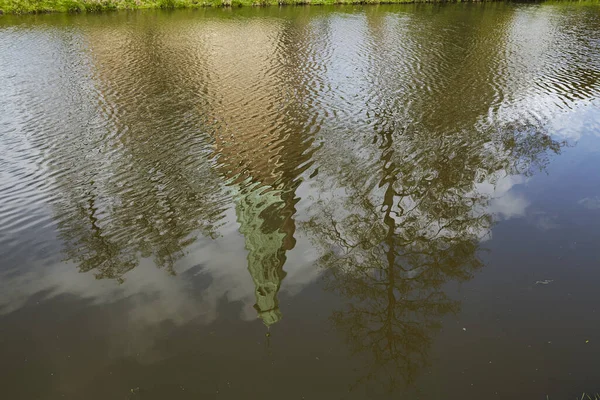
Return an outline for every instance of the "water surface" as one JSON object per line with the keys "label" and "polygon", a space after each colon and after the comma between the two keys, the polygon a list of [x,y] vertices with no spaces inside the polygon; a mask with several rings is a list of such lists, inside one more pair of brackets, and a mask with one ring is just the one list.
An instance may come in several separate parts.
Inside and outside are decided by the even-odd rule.
{"label": "water surface", "polygon": [[600,218],[600,7],[578,5],[432,4],[358,7],[292,7],[255,9],[130,12],[0,18],[0,394],[6,399],[385,399],[568,398],[599,390],[600,306],[598,301]]}

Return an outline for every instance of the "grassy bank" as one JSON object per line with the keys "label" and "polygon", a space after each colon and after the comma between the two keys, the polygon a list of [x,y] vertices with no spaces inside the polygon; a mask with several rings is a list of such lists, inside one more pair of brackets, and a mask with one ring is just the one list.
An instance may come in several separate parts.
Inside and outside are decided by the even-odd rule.
{"label": "grassy bank", "polygon": [[[79,13],[84,12],[94,12],[114,10],[153,9],[161,8],[165,9],[184,8],[256,6],[281,5],[304,5],[308,4],[317,5],[350,4],[384,4],[430,2],[474,2],[486,0],[0,0],[0,14],[17,14],[63,12]],[[585,2],[589,2],[589,0],[579,0]],[[591,0],[593,3],[598,0]]]}
{"label": "grassy bank", "polygon": [[176,8],[187,8],[235,6],[259,6],[288,4],[292,5],[311,4],[315,5],[334,4],[366,4],[370,3],[377,4],[449,1],[447,0],[0,0],[0,13],[13,14],[58,12],[95,12],[109,10],[125,10],[159,8],[171,9]]}

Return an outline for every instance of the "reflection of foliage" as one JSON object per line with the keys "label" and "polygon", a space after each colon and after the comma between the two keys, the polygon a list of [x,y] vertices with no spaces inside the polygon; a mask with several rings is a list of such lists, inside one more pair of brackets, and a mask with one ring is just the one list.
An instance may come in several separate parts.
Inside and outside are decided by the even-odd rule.
{"label": "reflection of foliage", "polygon": [[[443,316],[458,311],[459,303],[448,298],[443,289],[447,282],[468,280],[483,263],[478,256],[479,240],[488,233],[493,221],[487,209],[495,186],[502,178],[516,174],[528,174],[532,169],[545,166],[548,152],[558,152],[561,146],[536,126],[507,125],[504,121],[495,126],[486,125],[485,118],[492,109],[499,89],[488,83],[497,79],[497,65],[503,58],[502,43],[496,39],[505,31],[502,19],[510,19],[511,13],[498,14],[481,9],[481,13],[461,14],[464,24],[454,24],[458,16],[447,10],[440,10],[423,21],[427,29],[412,30],[376,12],[365,15],[369,41],[367,62],[351,86],[361,86],[362,93],[356,93],[349,114],[362,112],[355,124],[348,123],[348,136],[338,129],[330,133],[319,154],[319,199],[312,205],[305,227],[323,251],[320,264],[326,270],[328,288],[349,299],[348,308],[333,313],[332,322],[345,334],[352,349],[371,358],[363,380],[384,380],[390,389],[401,383],[410,384],[426,364],[429,346]],[[366,126],[369,133],[361,143],[352,143],[347,138],[357,139],[356,126]],[[449,20],[453,20],[451,33],[447,30]],[[389,40],[400,35],[402,40]]]}
{"label": "reflection of foliage", "polygon": [[[224,210],[226,198],[222,180],[214,170],[210,152],[212,126],[206,122],[206,115],[189,111],[198,109],[207,100],[197,95],[199,84],[193,70],[181,68],[186,62],[172,60],[159,48],[162,44],[153,26],[141,25],[139,37],[118,29],[108,35],[106,29],[91,32],[89,38],[95,60],[95,88],[99,94],[99,107],[85,102],[86,111],[98,120],[93,129],[83,129],[78,134],[62,138],[60,149],[52,154],[57,164],[67,161],[71,164],[58,180],[60,196],[56,204],[56,213],[65,247],[66,258],[76,263],[81,271],[95,271],[96,277],[122,280],[124,274],[137,266],[140,257],[152,257],[155,264],[173,274],[176,260],[184,256],[186,250],[199,234],[214,238]],[[174,98],[165,97],[164,93],[184,93]],[[110,40],[119,40],[124,46],[112,46]],[[160,58],[159,63],[145,61]],[[140,62],[129,62],[130,57]]]}
{"label": "reflection of foliage", "polygon": [[562,147],[566,145],[566,142],[558,142],[554,140],[547,134],[541,131],[539,127],[531,126],[523,126],[514,124],[509,127],[505,127],[497,132],[497,136],[501,139],[500,148],[505,149],[506,153],[504,159],[504,167],[509,173],[518,174],[530,175],[533,169],[542,169],[548,164],[548,151],[555,154],[560,153]]}
{"label": "reflection of foliage", "polygon": [[391,388],[399,384],[398,379],[410,384],[427,361],[427,353],[434,333],[444,315],[458,311],[459,303],[448,298],[442,288],[446,282],[468,280],[482,264],[478,256],[478,242],[491,228],[492,218],[485,210],[491,196],[478,190],[478,182],[492,182],[509,173],[524,172],[534,163],[543,164],[543,153],[548,150],[558,151],[560,145],[542,133],[507,130],[493,137],[480,131],[436,136],[413,128],[382,125],[374,127],[379,132],[373,146],[365,143],[357,150],[325,152],[319,168],[326,176],[323,186],[334,185],[333,198],[321,198],[312,206],[311,217],[305,224],[305,228],[314,235],[315,242],[325,248],[319,263],[327,270],[327,288],[353,300],[347,309],[334,312],[332,319],[337,328],[345,332],[351,348],[358,353],[367,352],[372,355],[365,379],[386,379]]}
{"label": "reflection of foliage", "polygon": [[122,276],[137,265],[136,255],[122,251],[123,247],[103,235],[102,229],[98,225],[97,210],[94,204],[94,199],[89,199],[87,208],[82,204],[77,206],[71,215],[82,221],[88,221],[89,225],[84,223],[68,224],[67,230],[67,220],[62,220],[59,225],[68,244],[67,254],[69,259],[78,261],[80,272],[86,272],[93,270],[98,271],[96,275],[97,279],[108,278],[114,278],[122,282]]}
{"label": "reflection of foliage", "polygon": [[[210,35],[212,43],[225,49],[212,56],[210,43],[201,43],[178,27],[177,34],[165,32],[152,21],[142,19],[134,31],[102,28],[89,34],[98,88],[106,113],[102,122],[110,131],[104,153],[90,162],[82,148],[89,143],[75,143],[71,155],[68,142],[61,156],[74,156],[82,167],[65,175],[72,184],[64,186],[66,200],[61,203],[61,233],[67,244],[66,255],[84,271],[96,270],[97,277],[119,279],[138,264],[138,257],[153,257],[155,263],[173,273],[173,266],[200,231],[204,236],[215,237],[226,201],[224,183],[229,183],[234,191],[242,189],[236,203],[249,252],[249,269],[256,284],[257,308],[268,325],[278,319],[277,292],[284,275],[285,252],[294,247],[295,190],[301,182],[296,178],[310,165],[311,125],[315,123],[308,101],[317,73],[306,70],[308,21],[265,27],[261,24],[252,25],[246,33],[255,38],[242,46],[258,46],[241,55],[239,42],[229,23],[210,24],[207,31],[222,30],[218,35]],[[240,76],[237,61],[253,52],[270,55]],[[272,32],[279,32],[278,42],[270,45],[261,42]],[[294,91],[293,102],[281,86]],[[231,105],[248,103],[243,110]],[[97,183],[87,187],[91,175]],[[256,93],[270,102],[257,101]],[[265,77],[266,70],[279,71]],[[257,87],[256,82],[262,80],[267,84]],[[97,135],[90,141],[98,145]],[[263,188],[251,186],[259,181]],[[265,131],[270,124],[276,129]],[[276,70],[272,65],[285,65]],[[267,186],[275,192],[267,194]],[[262,202],[273,202],[267,207]],[[248,97],[241,101],[240,94]]]}
{"label": "reflection of foliage", "polygon": [[77,263],[81,272],[95,271],[97,279],[107,278],[122,281],[124,274],[137,266],[139,257],[153,257],[155,264],[173,274],[174,263],[185,254],[184,250],[194,241],[198,233],[208,237],[215,237],[217,225],[222,213],[218,186],[210,185],[210,181],[206,179],[204,187],[192,187],[166,175],[161,184],[171,186],[168,193],[158,191],[152,196],[148,195],[153,190],[143,187],[152,182],[141,179],[136,184],[138,192],[120,190],[113,188],[112,199],[118,199],[118,204],[108,208],[93,192],[100,192],[94,188],[83,194],[81,200],[77,200],[73,197],[69,203],[61,202],[59,207],[63,210],[59,224],[61,234],[67,246],[65,250],[67,258]]}

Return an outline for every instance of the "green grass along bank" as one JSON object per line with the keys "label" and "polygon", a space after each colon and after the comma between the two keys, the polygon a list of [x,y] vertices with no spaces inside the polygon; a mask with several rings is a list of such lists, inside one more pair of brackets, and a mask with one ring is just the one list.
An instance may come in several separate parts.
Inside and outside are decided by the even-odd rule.
{"label": "green grass along bank", "polygon": [[[387,4],[429,2],[474,2],[482,0],[0,0],[0,14],[26,14],[35,13],[68,12],[74,13],[119,10],[152,9],[197,8],[204,7],[228,7],[251,6],[290,5],[324,5],[347,4]],[[599,0],[592,0],[593,3]]]}
{"label": "green grass along bank", "polygon": [[43,13],[56,12],[92,12],[116,10],[155,9],[195,8],[206,7],[228,7],[251,6],[290,5],[309,5],[358,4],[380,4],[429,2],[433,0],[0,0],[0,13],[11,14]]}

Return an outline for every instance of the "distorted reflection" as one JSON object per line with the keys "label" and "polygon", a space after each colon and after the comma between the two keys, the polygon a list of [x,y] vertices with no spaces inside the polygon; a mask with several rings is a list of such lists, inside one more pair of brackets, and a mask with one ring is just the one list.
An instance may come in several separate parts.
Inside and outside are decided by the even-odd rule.
{"label": "distorted reflection", "polygon": [[[507,131],[504,138],[461,132],[455,136],[441,138],[436,135],[405,130],[397,137],[389,130],[378,134],[377,145],[370,148],[373,164],[362,173],[352,167],[361,162],[358,155],[345,152],[334,158],[328,155],[329,171],[339,170],[338,174],[323,178],[322,185],[335,185],[336,195],[319,200],[311,208],[311,217],[304,227],[314,235],[315,244],[325,247],[319,263],[327,272],[328,288],[352,301],[347,309],[334,312],[332,319],[336,326],[344,332],[354,351],[372,353],[372,364],[366,369],[365,379],[382,379],[394,387],[398,378],[409,384],[427,361],[427,350],[443,316],[457,311],[459,303],[448,298],[442,286],[449,281],[467,281],[482,264],[478,256],[479,243],[491,226],[492,218],[487,207],[493,197],[477,190],[477,182],[516,170],[505,170],[508,165],[521,169],[548,151],[558,151],[558,144],[542,133]],[[485,150],[486,141],[499,139],[504,143],[504,152]],[[459,148],[471,156],[465,158],[451,150]],[[527,146],[516,145],[527,141]],[[438,151],[440,144],[446,150]]]}
{"label": "distorted reflection", "polygon": [[[549,156],[560,151],[562,143],[551,138],[540,124],[522,124],[510,119],[485,119],[505,88],[486,84],[495,79],[497,63],[503,63],[504,48],[491,46],[487,40],[501,35],[512,14],[507,13],[492,23],[493,13],[469,16],[469,21],[449,32],[440,31],[435,43],[444,51],[419,54],[420,42],[429,42],[430,35],[445,25],[444,15],[428,16],[425,29],[412,31],[379,13],[367,13],[364,29],[366,43],[378,43],[367,57],[355,60],[355,64],[365,63],[363,67],[344,79],[334,78],[340,92],[354,92],[352,110],[361,110],[331,133],[316,156],[320,170],[314,186],[319,198],[308,208],[309,217],[302,227],[312,234],[314,245],[323,248],[319,263],[324,270],[328,289],[346,298],[349,306],[332,314],[331,321],[345,337],[354,353],[367,354],[370,361],[355,385],[372,380],[380,381],[390,389],[413,382],[428,362],[428,351],[444,316],[458,311],[460,303],[448,297],[444,289],[445,283],[468,281],[483,264],[479,254],[480,242],[489,235],[494,212],[507,216],[522,215],[526,201],[497,201],[513,184],[546,164]],[[405,89],[419,87],[420,74],[399,74],[403,69],[437,77],[428,82],[428,90],[419,93],[418,104],[413,100],[414,92]],[[440,57],[444,62],[423,63],[419,56]],[[399,30],[403,38],[400,43],[385,41]],[[471,30],[481,28],[474,43]],[[356,126],[363,131],[361,136],[351,133]],[[355,90],[363,85],[363,92]]]}
{"label": "distorted reflection", "polygon": [[[497,98],[516,96],[511,90],[522,90],[523,86],[504,86],[498,81],[496,67],[511,68],[512,59],[504,59],[504,41],[493,41],[504,34],[514,17],[511,8],[499,14],[493,9],[469,16],[451,34],[444,30],[456,9],[410,22],[370,10],[360,21],[336,20],[337,30],[330,27],[331,22],[298,18],[292,21],[249,20],[243,25],[243,35],[231,34],[241,28],[237,21],[213,21],[204,27],[187,21],[173,31],[159,28],[151,20],[141,19],[137,30],[92,28],[85,35],[86,46],[91,50],[92,63],[85,64],[94,77],[94,88],[100,99],[95,124],[103,131],[103,141],[91,135],[98,132],[88,128],[78,140],[68,140],[79,126],[66,131],[64,141],[66,144],[50,155],[49,164],[79,166],[60,175],[56,188],[62,193],[55,205],[67,260],[76,263],[82,272],[93,271],[96,277],[123,280],[142,258],[152,257],[156,265],[175,274],[175,266],[198,237],[217,238],[222,234],[218,228],[231,223],[226,211],[233,209],[247,252],[247,269],[254,285],[255,309],[267,327],[281,319],[277,296],[285,276],[286,254],[296,246],[294,218],[302,176],[317,161],[324,177],[333,160],[338,160],[335,169],[347,169],[343,180],[357,181],[353,203],[380,196],[386,238],[408,222],[440,229],[440,235],[473,235],[466,241],[470,243],[489,229],[490,213],[495,209],[505,215],[522,215],[525,202],[491,199],[497,182],[517,181],[532,163],[540,163],[547,147],[556,150],[559,145],[536,131],[538,125],[505,127],[501,130],[519,132],[518,138],[498,133],[471,137],[475,131],[491,131],[497,120],[511,120],[514,116],[500,109],[497,118],[485,122],[486,114],[494,110]],[[320,197],[333,196],[329,208],[355,210],[350,203],[333,206],[339,195],[326,182],[319,188]],[[429,32],[440,32],[431,53],[418,50],[430,44],[430,34],[413,28],[414,23],[427,23]],[[436,238],[421,233],[421,246],[438,247]],[[398,220],[392,204],[415,211]],[[318,131],[325,144],[319,157],[313,142]],[[415,100],[411,95],[429,77],[428,88]],[[344,43],[340,32],[353,29],[353,43]],[[336,73],[350,59],[355,68],[343,75]],[[341,41],[333,60],[330,41]],[[81,42],[65,38],[65,46],[81,46]],[[427,216],[429,223],[416,221],[415,212]],[[336,149],[349,149],[344,157],[329,152]],[[374,142],[362,133],[375,131]],[[477,30],[477,41],[473,41],[473,31]],[[164,93],[178,93],[178,96],[165,96]]]}
{"label": "distorted reflection", "polygon": [[[64,241],[67,259],[77,263],[82,272],[93,271],[98,279],[107,278],[122,281],[125,274],[137,265],[139,258],[153,257],[155,264],[173,274],[175,263],[185,255],[185,250],[200,232],[203,236],[214,237],[225,207],[226,195],[207,155],[206,146],[210,144],[202,114],[189,113],[189,108],[195,106],[193,98],[167,99],[160,94],[181,90],[177,75],[170,72],[167,54],[155,51],[160,44],[153,26],[145,26],[135,34],[119,31],[94,30],[86,36],[95,58],[94,69],[96,88],[102,101],[96,110],[102,119],[99,130],[88,129],[71,140],[64,138],[64,146],[50,154],[50,164],[69,163],[73,168],[66,168],[58,178],[56,189],[61,191],[60,201],[55,204],[60,234]],[[150,59],[166,64],[166,68],[146,63]],[[146,92],[143,102],[135,95],[141,88]],[[187,118],[175,122],[171,116],[188,114]],[[113,47],[113,40],[118,40],[128,45]],[[190,81],[185,93],[192,89],[194,81]],[[127,62],[132,56],[137,62]],[[65,137],[73,133],[66,131]]]}
{"label": "distorted reflection", "polygon": [[[491,227],[492,217],[487,208],[493,197],[477,190],[478,182],[502,174],[520,171],[547,151],[558,151],[558,144],[544,134],[509,130],[501,138],[478,133],[460,133],[442,138],[433,134],[405,130],[397,136],[391,128],[379,133],[375,144],[369,148],[372,164],[360,171],[353,167],[366,161],[365,156],[346,152],[320,160],[330,174],[320,182],[324,186],[335,185],[335,195],[320,199],[310,209],[311,216],[304,227],[313,234],[315,244],[323,247],[324,252],[319,261],[327,273],[328,288],[351,300],[348,308],[334,313],[331,320],[343,332],[355,352],[372,352],[372,359],[363,379],[379,379],[395,387],[398,379],[411,384],[420,369],[426,364],[428,348],[444,314],[457,312],[460,303],[447,297],[443,289],[445,282],[470,280],[473,272],[483,265],[478,255],[479,242]],[[500,139],[504,145],[504,151],[486,149],[486,142]],[[454,149],[460,149],[469,157],[463,157]]]}
{"label": "distorted reflection", "polygon": [[[531,193],[522,188],[566,146],[562,139],[577,140],[588,131],[599,132],[600,58],[600,32],[597,13],[501,3],[492,5],[347,8],[289,8],[265,10],[207,10],[96,15],[0,31],[0,55],[0,76],[5,84],[0,86],[0,171],[7,190],[0,190],[0,249],[10,254],[0,267],[0,316],[10,318],[35,302],[51,304],[63,294],[72,313],[89,315],[72,323],[105,322],[108,314],[121,314],[114,331],[81,335],[82,347],[99,353],[97,365],[109,373],[113,364],[148,351],[146,362],[155,364],[146,381],[162,374],[196,373],[199,362],[212,367],[205,371],[207,382],[244,357],[251,367],[231,377],[255,385],[271,367],[274,392],[293,378],[304,386],[319,379],[335,394],[359,373],[353,388],[376,381],[375,390],[413,384],[429,363],[429,353],[443,319],[461,308],[448,289],[449,282],[467,282],[484,264],[481,254],[495,222],[520,216],[542,229],[558,231],[557,211],[532,210]],[[577,211],[592,213],[600,207],[598,192],[577,192]],[[265,357],[252,345],[267,331],[288,333],[270,336],[277,350]],[[313,351],[331,355],[331,376],[314,367]],[[103,335],[117,349],[89,346],[89,338]],[[57,324],[53,321],[40,324],[44,339]],[[294,316],[282,322],[288,299]],[[124,364],[127,371],[141,371],[139,364]],[[330,314],[335,333],[331,335],[325,322]],[[341,335],[350,346],[335,348]],[[214,342],[214,354],[199,353]],[[281,359],[295,360],[279,370]],[[27,322],[23,331],[37,331]],[[117,354],[105,363],[105,353]],[[349,361],[348,350],[358,356]]]}
{"label": "distorted reflection", "polygon": [[208,57],[212,74],[208,89],[218,100],[210,110],[219,127],[215,132],[215,156],[218,161],[217,169],[237,193],[233,200],[240,232],[245,238],[248,269],[254,283],[256,302],[254,306],[264,324],[269,327],[281,319],[277,296],[285,274],[286,252],[294,248],[296,190],[300,183],[299,177],[311,164],[312,126],[315,122],[312,114],[310,85],[319,79],[317,70],[306,68],[314,52],[310,41],[311,28],[305,20],[266,24],[259,20],[248,24],[242,36],[232,35],[229,31],[237,28],[234,23],[212,26],[212,34],[205,39],[205,44],[210,50]]}
{"label": "distorted reflection", "polygon": [[[276,225],[274,230],[267,231],[267,221],[260,216],[276,216],[278,209],[277,205],[282,201],[273,191],[269,191],[265,194],[261,194],[254,191],[247,195],[241,195],[236,205],[236,212],[240,226],[240,232],[245,236],[245,245],[248,252],[248,269],[255,285],[255,292],[256,302],[254,306],[258,313],[259,317],[268,327],[281,319],[277,296],[283,279],[286,275],[283,268],[286,259],[285,251],[291,249],[286,247],[284,243],[286,236]],[[268,222],[273,222],[272,218]]]}

